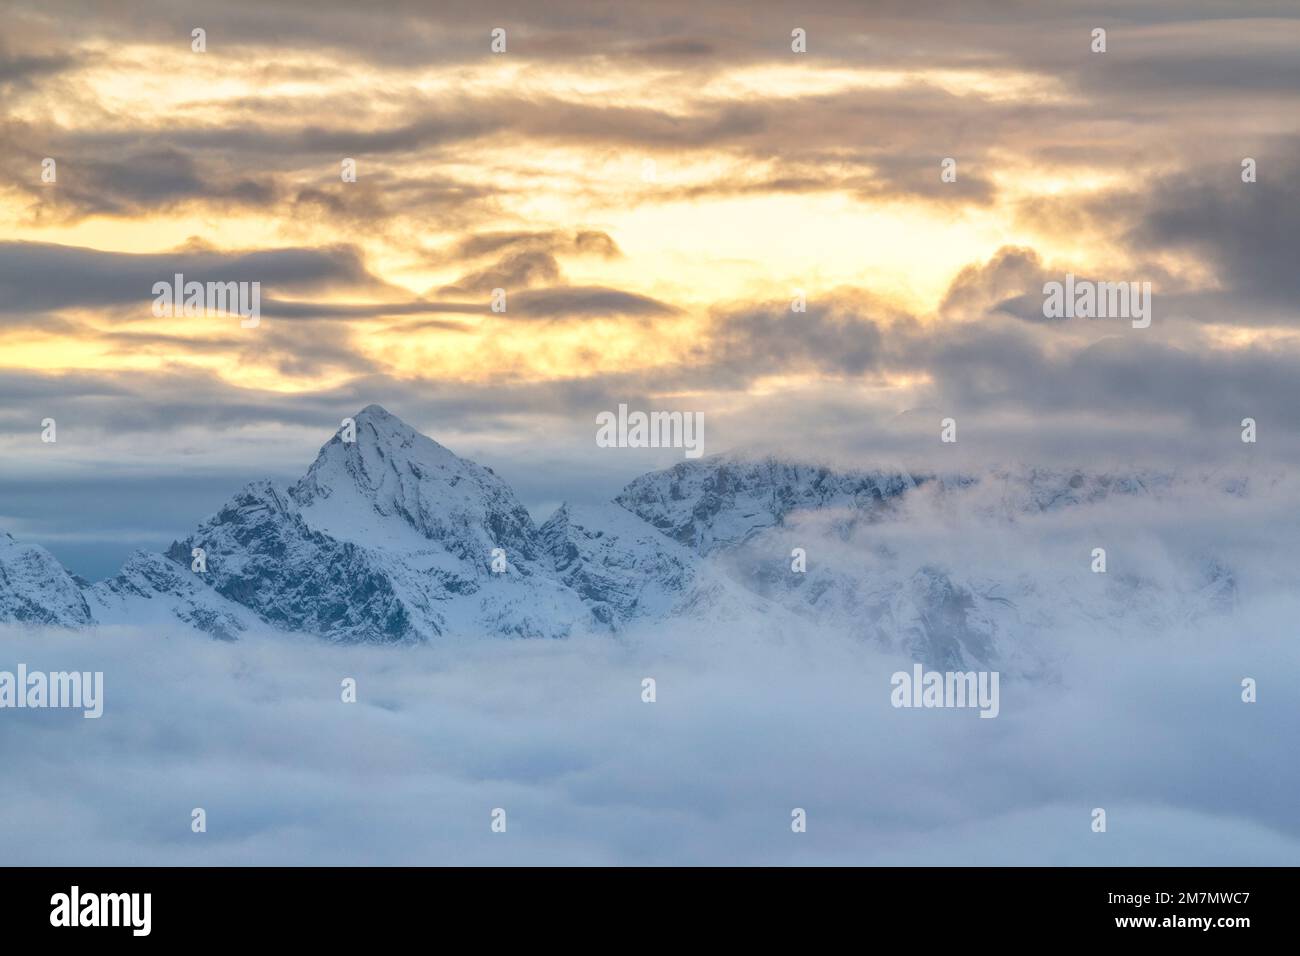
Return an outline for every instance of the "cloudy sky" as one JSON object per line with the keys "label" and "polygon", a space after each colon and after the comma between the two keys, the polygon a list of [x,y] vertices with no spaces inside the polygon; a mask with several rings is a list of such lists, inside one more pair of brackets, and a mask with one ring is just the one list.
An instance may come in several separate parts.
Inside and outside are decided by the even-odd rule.
{"label": "cloudy sky", "polygon": [[[0,528],[42,544],[87,577],[109,575],[130,549],[178,538],[247,479],[300,474],[342,417],[376,401],[453,449],[497,468],[540,518],[563,499],[601,499],[672,454],[605,454],[593,442],[595,414],[619,405],[705,412],[707,452],[752,446],[872,463],[1049,461],[1251,469],[1300,456],[1300,352],[1296,239],[1300,210],[1300,11],[1288,0],[1056,2],[658,2],[596,6],[588,2],[334,2],[17,2],[6,5],[0,74]],[[1043,319],[1043,283],[1066,275],[1153,284],[1151,327],[1113,320]],[[262,283],[263,322],[246,330],[235,316],[155,318],[151,287],[175,274]],[[939,446],[939,419],[958,420],[958,446]],[[1240,442],[1242,418],[1258,420],[1258,445]],[[58,421],[58,443],[39,441],[46,417]],[[494,288],[507,290],[507,312],[489,310]],[[1257,182],[1242,182],[1244,158],[1256,160]],[[806,54],[791,51],[793,30],[806,31]],[[956,182],[940,179],[943,159],[956,160]],[[1106,29],[1106,52],[1092,52],[1094,28]],[[194,28],[206,30],[206,52],[192,50]],[[492,52],[493,29],[505,29],[505,52]],[[341,179],[344,159],[356,160],[356,182]]]}

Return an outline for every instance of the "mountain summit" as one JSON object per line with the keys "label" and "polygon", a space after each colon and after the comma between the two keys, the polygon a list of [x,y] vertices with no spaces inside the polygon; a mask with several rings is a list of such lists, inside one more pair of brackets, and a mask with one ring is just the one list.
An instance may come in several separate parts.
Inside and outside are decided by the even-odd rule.
{"label": "mountain summit", "polygon": [[[714,604],[733,612],[767,603],[731,582],[707,571],[698,559],[631,514],[615,507],[622,537],[610,533],[596,550],[586,548],[587,530],[569,518],[564,508],[540,530],[510,487],[490,469],[453,453],[378,405],[368,405],[353,418],[354,435],[342,428],[324,445],[303,478],[288,487],[266,480],[251,482],[186,538],[173,543],[162,559],[137,553],[116,577],[88,588],[95,620],[106,622],[156,621],[158,611],[220,638],[232,638],[258,623],[344,642],[408,642],[453,635],[560,637],[587,630],[617,631],[633,621],[671,613],[680,605],[705,614]],[[610,550],[615,540],[625,541],[627,550]]]}
{"label": "mountain summit", "polygon": [[499,547],[511,552],[516,560],[536,560],[535,528],[528,513],[508,485],[488,469],[461,457],[419,432],[374,403],[355,415],[356,441],[344,441],[340,432],[324,445],[308,472],[289,492],[310,526],[340,539],[400,549],[427,547],[430,542],[437,542],[460,559],[477,559]]}
{"label": "mountain summit", "polygon": [[207,569],[198,573],[214,591],[277,627],[316,634],[333,640],[385,642],[429,639],[450,633],[559,638],[586,624],[590,612],[574,592],[556,579],[531,517],[509,487],[490,470],[451,452],[375,404],[356,414],[354,437],[341,430],[325,444],[302,480],[287,488],[265,480],[250,484],[187,538],[172,545],[167,554],[175,562],[189,564],[196,550],[202,550]]}
{"label": "mountain summit", "polygon": [[92,620],[90,609],[76,581],[48,551],[36,545],[21,544],[6,532],[0,532],[0,621],[73,627],[89,624]]}

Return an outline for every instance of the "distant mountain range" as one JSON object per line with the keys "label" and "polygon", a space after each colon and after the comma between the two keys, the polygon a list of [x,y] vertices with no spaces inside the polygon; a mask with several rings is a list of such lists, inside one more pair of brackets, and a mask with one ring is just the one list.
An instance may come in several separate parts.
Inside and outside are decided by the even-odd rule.
{"label": "distant mountain range", "polygon": [[[717,456],[693,460],[635,479],[609,504],[592,507],[563,506],[538,528],[510,487],[490,469],[456,455],[375,404],[355,415],[355,442],[335,434],[297,484],[253,481],[164,554],[136,551],[114,577],[92,584],[70,575],[46,550],[0,533],[0,621],[79,628],[100,624],[192,629],[227,641],[267,626],[339,642],[422,642],[449,635],[554,639],[589,631],[617,633],[639,624],[670,628],[675,621],[782,630],[811,626],[832,628],[897,649],[933,666],[1009,665],[1022,659],[1036,637],[1065,620],[1104,622],[1108,616],[1184,617],[1230,610],[1236,600],[1235,576],[1217,557],[1191,555],[1175,585],[1123,574],[1092,576],[1083,551],[1077,568],[1044,568],[1032,577],[993,556],[975,572],[874,541],[873,530],[913,519],[908,509],[917,495],[958,508],[982,508],[995,524],[1117,496],[1161,495],[1174,480],[1160,474],[1113,477],[1040,469],[975,476],[837,470],[767,457]],[[205,553],[206,571],[191,570],[195,548]]]}

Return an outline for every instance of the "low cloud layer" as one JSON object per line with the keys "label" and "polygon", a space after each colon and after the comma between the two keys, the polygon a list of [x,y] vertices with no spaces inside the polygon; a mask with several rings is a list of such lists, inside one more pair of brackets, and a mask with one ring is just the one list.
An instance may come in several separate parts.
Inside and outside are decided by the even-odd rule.
{"label": "low cloud layer", "polygon": [[[0,715],[0,748],[6,753],[0,851],[13,864],[847,864],[1296,865],[1300,852],[1291,798],[1300,782],[1289,748],[1299,728],[1294,690],[1300,674],[1273,615],[1242,620],[1232,633],[1149,635],[1077,644],[1071,670],[1060,685],[1005,682],[1000,717],[981,721],[975,712],[896,710],[889,706],[890,674],[911,664],[817,634],[792,635],[786,647],[758,646],[743,633],[643,635],[629,643],[498,643],[377,652],[271,639],[229,646],[130,632],[6,638],[3,665],[104,670],[106,710],[98,722],[65,711],[7,711]],[[1260,703],[1242,704],[1239,682],[1246,673],[1261,677]],[[340,680],[357,679],[359,703],[340,703]],[[207,810],[208,833],[190,833],[192,808]],[[490,812],[507,809],[507,834],[490,833]],[[1107,809],[1108,833],[1090,832],[1092,809]],[[658,702],[641,703],[641,679],[656,678]],[[808,812],[807,834],[789,830],[794,806]]]}
{"label": "low cloud layer", "polygon": [[[0,629],[0,669],[103,671],[104,715],[88,721],[78,711],[1,710],[0,856],[14,864],[478,864],[1297,865],[1300,845],[1294,802],[1300,774],[1291,750],[1300,726],[1300,669],[1291,632],[1300,607],[1291,552],[1296,535],[1295,499],[1286,482],[1168,487],[1149,476],[1154,496],[1111,496],[1057,511],[1026,510],[997,483],[912,497],[902,512],[844,534],[831,513],[791,522],[781,533],[807,547],[811,567],[870,568],[873,561],[930,562],[963,579],[1002,582],[1021,622],[1013,637],[1038,665],[1004,669],[996,719],[968,710],[895,709],[890,703],[891,675],[913,661],[830,626],[772,627],[756,618],[705,629],[683,621],[611,637],[551,641],[447,640],[419,648],[338,647],[307,637],[260,634],[230,645],[185,635],[106,628],[78,635]],[[1169,589],[1208,553],[1231,569],[1236,597],[1214,613],[1194,615]],[[1099,541],[1111,552],[1107,575],[1088,573],[1088,550]],[[1078,577],[1088,578],[1069,607],[1055,595]],[[491,833],[491,811],[506,809],[507,833]],[[358,702],[341,702],[341,681],[355,678]],[[195,807],[207,811],[207,833],[189,830]],[[807,811],[807,833],[789,829],[795,807]],[[1092,810],[1106,809],[1107,833],[1092,833]],[[1255,704],[1240,698],[1247,676],[1259,685]],[[642,702],[642,680],[656,680],[656,702]]]}

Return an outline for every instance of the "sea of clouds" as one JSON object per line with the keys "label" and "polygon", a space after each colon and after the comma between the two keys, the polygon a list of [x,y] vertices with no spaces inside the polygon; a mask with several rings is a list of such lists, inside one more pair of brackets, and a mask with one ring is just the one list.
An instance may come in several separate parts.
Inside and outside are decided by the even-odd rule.
{"label": "sea of clouds", "polygon": [[[1086,570],[1092,544],[1108,545],[1111,571],[1156,582],[1103,621],[1067,615],[1034,639],[1043,668],[1004,672],[997,719],[980,719],[976,709],[894,709],[889,678],[913,660],[836,629],[735,620],[726,627],[681,623],[558,641],[444,639],[421,647],[334,646],[300,635],[254,634],[234,644],[134,629],[102,628],[80,633],[0,627],[0,669],[103,671],[104,716],[86,721],[79,710],[0,710],[0,862],[12,864],[1137,864],[1300,864],[1300,763],[1294,758],[1300,733],[1300,598],[1293,562],[1297,518],[1290,488],[1275,485],[1225,496],[1213,482],[1169,498],[1115,499],[1007,521],[999,497],[964,499],[954,518],[947,495],[845,536],[822,529],[809,558],[849,563],[859,538],[901,560],[934,560],[966,577],[1061,576],[1070,561]],[[1238,583],[1235,608],[1172,623],[1141,603],[1177,577],[1185,556],[1211,552],[1226,562]],[[807,811],[807,833],[791,832],[791,810]],[[1258,702],[1243,703],[1241,680],[1257,680]],[[191,833],[191,811],[206,810],[207,833]],[[507,832],[491,832],[492,809],[506,809]],[[1106,809],[1107,833],[1092,832],[1092,810]],[[341,701],[344,678],[356,679],[357,703]],[[656,680],[657,701],[642,702],[642,680]],[[789,535],[806,540],[814,526],[795,523]]]}
{"label": "sea of clouds", "polygon": [[[998,719],[979,719],[976,711],[892,709],[889,677],[911,663],[822,633],[757,644],[736,633],[657,633],[624,640],[453,642],[418,648],[338,647],[283,637],[259,637],[231,645],[115,629],[85,634],[4,634],[4,654],[35,668],[103,670],[106,713],[88,721],[78,711],[12,710],[1,712],[0,859],[13,864],[1300,864],[1297,680],[1300,674],[1293,638],[1275,625],[1295,618],[1300,601],[1283,601],[1224,630],[1143,636],[1086,650],[1082,634],[1060,681],[1005,680]],[[1240,701],[1241,676],[1259,680],[1258,703]],[[1108,833],[1090,831],[1092,808],[1107,809]],[[357,679],[358,703],[341,702],[342,678]],[[507,809],[507,833],[490,832],[490,812]],[[807,833],[790,831],[793,807],[808,811]],[[207,810],[207,833],[189,830],[194,807]],[[657,702],[640,699],[644,676],[657,680]]]}

